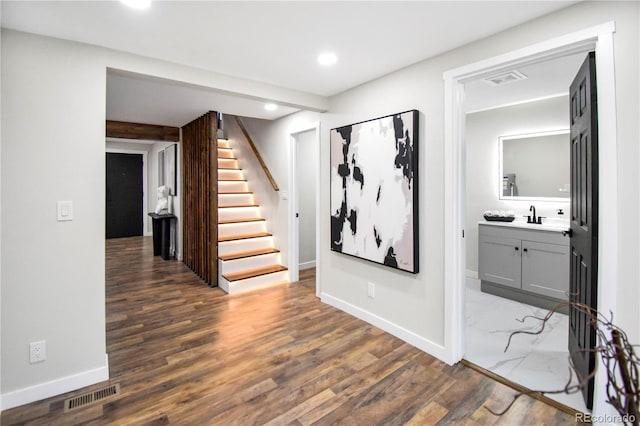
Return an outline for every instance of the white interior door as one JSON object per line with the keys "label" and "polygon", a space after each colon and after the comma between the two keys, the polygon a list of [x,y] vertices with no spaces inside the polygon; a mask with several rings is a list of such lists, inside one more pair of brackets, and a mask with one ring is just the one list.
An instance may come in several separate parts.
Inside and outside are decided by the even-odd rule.
{"label": "white interior door", "polygon": [[315,129],[296,135],[296,151],[297,155],[296,168],[296,185],[297,193],[295,198],[298,228],[298,269],[302,270],[315,267],[316,261],[316,198],[317,194],[316,179],[318,164]]}

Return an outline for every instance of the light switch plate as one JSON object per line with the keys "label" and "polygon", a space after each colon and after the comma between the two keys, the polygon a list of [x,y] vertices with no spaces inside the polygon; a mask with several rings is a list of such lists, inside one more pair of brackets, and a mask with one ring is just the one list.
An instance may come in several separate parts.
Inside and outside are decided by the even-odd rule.
{"label": "light switch plate", "polygon": [[57,221],[69,221],[73,220],[73,206],[72,201],[57,201]]}

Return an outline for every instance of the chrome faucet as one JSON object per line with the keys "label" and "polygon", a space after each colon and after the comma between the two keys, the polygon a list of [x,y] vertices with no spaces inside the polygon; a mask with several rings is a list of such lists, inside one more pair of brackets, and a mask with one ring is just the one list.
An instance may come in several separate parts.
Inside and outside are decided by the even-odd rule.
{"label": "chrome faucet", "polygon": [[537,223],[536,209],[534,205],[531,205],[529,211],[532,212],[533,212],[533,217],[529,216],[528,217],[528,223]]}

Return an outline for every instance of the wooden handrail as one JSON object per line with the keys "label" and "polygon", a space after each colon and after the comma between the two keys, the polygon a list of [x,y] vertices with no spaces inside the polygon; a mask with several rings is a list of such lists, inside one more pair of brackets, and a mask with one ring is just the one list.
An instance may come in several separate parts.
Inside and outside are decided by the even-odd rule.
{"label": "wooden handrail", "polygon": [[242,132],[250,146],[267,177],[272,186],[275,191],[279,191],[279,188],[262,157],[249,134],[247,130],[239,118],[240,117],[234,116],[237,123]]}

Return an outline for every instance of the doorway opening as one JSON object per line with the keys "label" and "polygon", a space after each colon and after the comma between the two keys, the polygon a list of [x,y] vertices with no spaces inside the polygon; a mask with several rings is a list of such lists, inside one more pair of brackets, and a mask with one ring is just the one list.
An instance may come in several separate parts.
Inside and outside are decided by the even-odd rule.
{"label": "doorway opening", "polygon": [[319,123],[315,123],[290,132],[289,146],[289,219],[289,264],[290,280],[294,282],[299,280],[299,271],[305,269],[316,268],[316,296],[320,295],[320,280],[318,274],[318,266],[320,261],[319,238],[318,239],[320,220],[318,208],[320,204],[320,183],[319,172],[320,146]]}
{"label": "doorway opening", "polygon": [[106,148],[106,200],[105,235],[107,239],[134,236],[142,236],[148,234],[147,213],[147,151],[137,150]]}
{"label": "doorway opening", "polygon": [[[609,23],[590,28],[449,71],[444,74],[445,88],[445,280],[445,349],[451,364],[460,361],[466,354],[466,251],[465,229],[466,212],[465,83],[501,72],[578,52],[595,51],[597,59],[598,115],[600,147],[599,166],[600,173],[599,186],[600,197],[598,201],[600,216],[598,227],[600,237],[598,255],[598,281],[612,283],[612,286],[599,286],[597,305],[602,312],[615,311],[615,300],[617,276],[617,231],[614,220],[617,214],[616,139],[615,114],[615,86],[613,44],[614,23]],[[607,412],[604,384],[607,380],[601,368],[595,376],[594,414]]]}
{"label": "doorway opening", "polygon": [[[585,51],[517,68],[510,72],[523,77],[496,84],[492,77],[473,80],[465,83],[465,101],[468,110],[465,121],[466,177],[466,221],[465,230],[466,252],[466,349],[464,359],[492,373],[530,389],[552,390],[563,389],[571,378],[568,352],[569,320],[565,311],[554,314],[543,331],[536,335],[518,335],[512,339],[508,351],[503,351],[511,333],[517,330],[536,332],[541,324],[532,319],[519,322],[528,315],[543,318],[551,308],[569,299],[569,237],[561,233],[569,229],[570,201],[570,146],[569,87],[586,56]],[[551,394],[550,398],[581,412],[588,411],[580,394]],[[498,216],[492,223],[483,219],[486,213]],[[526,218],[542,223],[527,224]]]}

